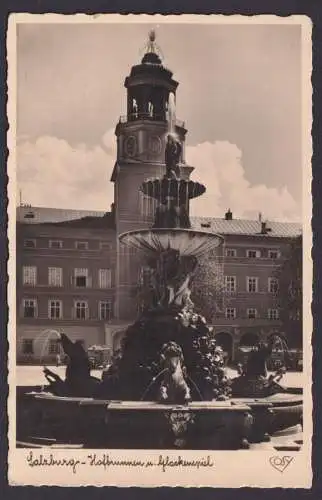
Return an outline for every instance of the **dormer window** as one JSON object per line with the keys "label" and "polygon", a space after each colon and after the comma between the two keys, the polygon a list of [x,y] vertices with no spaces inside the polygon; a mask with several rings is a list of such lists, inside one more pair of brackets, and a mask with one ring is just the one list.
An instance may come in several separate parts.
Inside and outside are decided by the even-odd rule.
{"label": "dormer window", "polygon": [[27,212],[24,216],[25,219],[31,219],[35,218],[35,216],[33,212]]}

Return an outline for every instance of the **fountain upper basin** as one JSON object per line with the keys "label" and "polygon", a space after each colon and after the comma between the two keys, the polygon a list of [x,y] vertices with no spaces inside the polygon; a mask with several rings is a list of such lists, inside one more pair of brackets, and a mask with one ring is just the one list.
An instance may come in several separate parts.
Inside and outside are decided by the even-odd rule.
{"label": "fountain upper basin", "polygon": [[206,190],[205,186],[201,183],[190,180],[171,178],[163,177],[165,178],[158,178],[145,181],[142,185],[140,189],[147,196],[160,200],[168,197],[176,200],[179,205],[185,204],[188,200],[201,196]]}
{"label": "fountain upper basin", "polygon": [[201,255],[209,252],[219,246],[223,241],[223,237],[210,232],[198,231],[187,229],[172,229],[154,228],[156,229],[136,230],[124,233],[119,236],[120,242],[125,245],[142,251],[147,254],[165,251],[171,249],[178,250],[181,256],[193,256],[197,257]]}

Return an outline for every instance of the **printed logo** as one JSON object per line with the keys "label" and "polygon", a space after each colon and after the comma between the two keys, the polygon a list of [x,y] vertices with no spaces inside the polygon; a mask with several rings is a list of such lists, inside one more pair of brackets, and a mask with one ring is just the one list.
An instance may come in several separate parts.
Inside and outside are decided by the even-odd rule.
{"label": "printed logo", "polygon": [[282,456],[284,457],[272,456],[274,457],[270,457],[269,461],[272,466],[277,470],[282,473],[290,464],[293,461],[294,457],[290,456]]}

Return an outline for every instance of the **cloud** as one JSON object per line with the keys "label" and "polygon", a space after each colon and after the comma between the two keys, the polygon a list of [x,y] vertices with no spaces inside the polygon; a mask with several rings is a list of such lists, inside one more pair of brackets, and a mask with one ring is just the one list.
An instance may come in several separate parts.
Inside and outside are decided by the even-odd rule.
{"label": "cloud", "polygon": [[[113,200],[113,185],[110,180],[116,157],[116,142],[113,130],[108,130],[102,138],[101,143],[91,147],[84,144],[73,146],[64,140],[49,136],[43,136],[36,139],[22,138],[17,142],[18,178],[18,185],[22,192],[23,202],[38,206],[46,206],[93,210],[108,210]],[[237,217],[256,218],[261,211],[264,218],[279,220],[299,220],[299,207],[286,187],[278,188],[261,185],[253,185],[248,181],[241,161],[242,155],[237,146],[225,141],[219,141],[214,143],[206,142],[186,148],[186,162],[196,168],[192,177],[206,184],[207,190],[205,194],[191,203],[191,211],[193,215],[222,217],[229,207]]]}
{"label": "cloud", "polygon": [[114,166],[116,155],[116,146],[113,133],[108,131],[102,139],[102,143],[91,148],[84,144],[73,146],[66,141],[52,136],[41,136],[34,141],[28,140],[19,140],[17,146],[17,159],[18,165],[17,172],[18,186],[22,193],[23,202],[38,206],[45,206],[93,210],[109,210],[113,197],[113,184],[109,181]]}
{"label": "cloud", "polygon": [[248,218],[257,218],[260,211],[264,218],[274,220],[294,221],[300,219],[300,208],[286,187],[276,188],[261,184],[253,185],[247,180],[244,168],[242,164],[242,154],[237,146],[226,141],[219,141],[214,143],[206,142],[186,148],[186,160],[188,164],[195,167],[192,178],[200,181],[206,185],[208,191],[201,197],[191,202],[191,215],[223,216],[229,207],[237,217]]}

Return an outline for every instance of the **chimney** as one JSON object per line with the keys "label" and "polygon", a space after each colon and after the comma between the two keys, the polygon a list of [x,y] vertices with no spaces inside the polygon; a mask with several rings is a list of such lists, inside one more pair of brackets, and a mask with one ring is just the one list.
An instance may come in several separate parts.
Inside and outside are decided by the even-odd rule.
{"label": "chimney", "polygon": [[227,212],[225,214],[225,220],[231,220],[233,219],[233,215],[230,209],[230,207]]}
{"label": "chimney", "polygon": [[267,225],[267,221],[263,221],[265,222],[261,222],[261,234],[267,234],[273,230]]}

